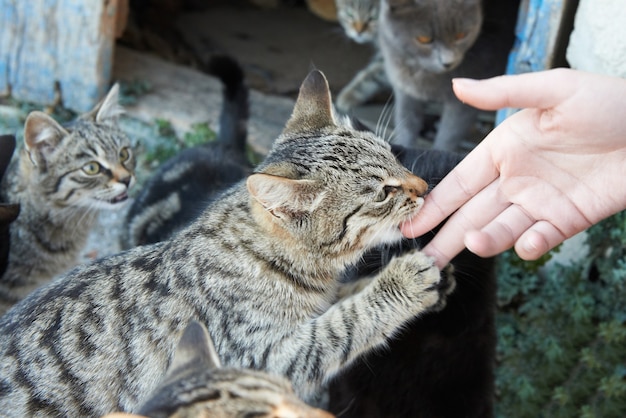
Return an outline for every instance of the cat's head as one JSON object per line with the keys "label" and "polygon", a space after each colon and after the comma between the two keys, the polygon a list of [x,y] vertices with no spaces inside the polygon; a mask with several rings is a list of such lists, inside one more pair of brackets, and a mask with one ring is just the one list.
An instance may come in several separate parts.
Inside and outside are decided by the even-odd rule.
{"label": "cat's head", "polygon": [[184,331],[162,384],[139,410],[139,415],[156,418],[191,416],[196,417],[227,417],[292,418],[297,417],[320,418],[332,418],[330,414],[307,405],[296,397],[290,383],[285,378],[254,370],[222,367],[211,338],[203,324],[193,320]]}
{"label": "cat's head", "polygon": [[411,60],[416,60],[421,68],[434,73],[441,73],[451,71],[461,63],[466,52],[475,42],[479,34],[483,18],[481,0],[382,0],[380,15],[380,30],[386,44],[390,45]]}
{"label": "cat's head", "polygon": [[333,109],[327,81],[321,72],[314,69],[303,82],[292,116],[264,162],[247,181],[248,189],[255,202],[255,215],[266,229],[283,237],[285,242],[331,262],[348,263],[356,261],[364,251],[380,244],[399,241],[402,237],[398,225],[417,213],[423,203],[423,196],[427,190],[427,184],[400,164],[391,152],[388,144],[370,132],[358,131],[351,127],[348,120],[338,119]]}
{"label": "cat's head", "polygon": [[337,18],[347,36],[358,43],[367,43],[372,42],[376,39],[378,27],[378,20],[380,0],[336,0],[337,14]]}
{"label": "cat's head", "polygon": [[26,119],[24,131],[24,148],[27,158],[22,158],[21,169],[23,173],[29,173],[30,184],[50,202],[58,207],[113,208],[128,199],[127,191],[133,185],[135,162],[130,141],[117,124],[117,116],[123,111],[118,104],[118,94],[119,88],[116,83],[102,101],[91,111],[81,116],[69,127],[63,127],[47,114],[39,111],[31,112]]}

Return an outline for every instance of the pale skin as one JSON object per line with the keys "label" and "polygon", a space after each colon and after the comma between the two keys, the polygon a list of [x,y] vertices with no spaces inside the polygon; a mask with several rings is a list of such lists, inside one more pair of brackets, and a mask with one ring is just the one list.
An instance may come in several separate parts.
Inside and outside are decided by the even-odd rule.
{"label": "pale skin", "polygon": [[436,259],[436,264],[441,268],[465,248],[482,257],[492,256],[514,247],[517,254],[524,260],[535,260],[568,238],[609,216],[626,209],[626,79],[605,76],[567,69],[552,70],[483,80],[455,79],[453,83],[455,93],[462,102],[486,110],[494,110],[507,107],[523,109],[503,121],[438,184],[426,198],[424,206],[415,217],[401,226],[402,233],[409,238],[423,235],[452,215],[423,251]]}

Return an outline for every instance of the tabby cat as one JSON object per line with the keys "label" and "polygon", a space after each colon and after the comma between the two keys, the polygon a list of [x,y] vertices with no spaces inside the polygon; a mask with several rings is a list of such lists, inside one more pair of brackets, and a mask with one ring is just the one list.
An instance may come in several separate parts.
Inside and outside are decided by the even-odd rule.
{"label": "tabby cat", "polygon": [[209,73],[219,78],[224,83],[222,107],[217,141],[205,143],[185,150],[162,164],[143,187],[133,202],[127,214],[126,221],[127,227],[123,231],[121,241],[122,248],[130,248],[139,245],[163,241],[198,217],[205,207],[219,196],[222,191],[251,173],[251,166],[246,155],[247,123],[249,111],[248,90],[244,82],[244,72],[236,61],[230,57],[217,55],[210,60],[207,69]]}
{"label": "tabby cat", "polygon": [[248,369],[223,368],[206,328],[200,323],[193,320],[186,328],[179,342],[163,381],[144,405],[139,408],[139,414],[150,418],[187,417],[198,417],[209,416],[215,418],[245,417],[272,418],[331,418],[331,414],[309,406],[296,397],[289,382],[283,377]]}
{"label": "tabby cat", "polygon": [[292,115],[264,162],[245,180],[232,187],[204,211],[197,220],[170,240],[138,247],[79,267],[31,294],[0,319],[0,410],[15,416],[45,415],[96,416],[115,411],[136,412],[163,377],[181,333],[192,319],[207,325],[223,363],[230,367],[251,368],[285,376],[290,380],[297,395],[306,402],[316,398],[323,383],[352,363],[360,355],[383,344],[409,320],[438,305],[454,281],[447,274],[441,275],[431,259],[417,250],[393,259],[363,290],[334,304],[342,273],[374,246],[400,241],[399,223],[418,213],[428,184],[398,163],[388,144],[371,133],[356,131],[334,114],[327,79],[316,69],[304,80]]}
{"label": "tabby cat", "polygon": [[385,72],[383,57],[377,47],[378,25],[378,18],[380,6],[380,0],[336,0],[337,12],[337,18],[348,37],[358,43],[369,43],[373,45],[375,52],[372,58],[364,68],[357,73],[354,77],[339,93],[336,100],[336,106],[341,111],[347,113],[353,108],[361,104],[381,92],[390,90],[390,85]]}
{"label": "tabby cat", "polygon": [[[19,213],[20,208],[19,204],[1,201],[0,204],[0,278],[6,270],[8,262],[8,258],[10,249],[10,231],[9,227],[11,223],[15,221]],[[15,137],[11,135],[0,135],[0,181],[3,179],[4,175],[15,149]]]}
{"label": "tabby cat", "polygon": [[19,203],[21,207],[21,214],[9,229],[13,237],[7,270],[0,279],[0,313],[4,312],[16,302],[44,283],[75,265],[101,209],[118,209],[127,198],[127,192],[135,178],[133,172],[135,164],[129,139],[117,125],[117,116],[123,111],[118,104],[118,85],[114,85],[105,98],[91,111],[81,116],[68,127],[63,127],[47,114],[39,111],[30,112],[26,120],[24,130],[24,146],[13,159],[0,188],[0,193],[3,201]]}
{"label": "tabby cat", "polygon": [[[481,258],[465,250],[451,261],[456,281],[454,292],[447,298],[445,308],[416,318],[390,340],[386,348],[359,358],[348,370],[335,378],[330,386],[330,402],[325,408],[343,418],[488,418],[494,416],[494,371],[496,354],[495,299],[496,291],[495,260]],[[391,148],[401,162],[433,187],[460,161],[462,155],[436,150],[414,150],[395,145]],[[416,248],[421,248],[431,239],[432,233],[413,240],[406,240],[400,244],[370,251],[357,266],[347,274],[347,281],[375,273],[388,263],[392,256]]]}
{"label": "tabby cat", "polygon": [[395,143],[413,147],[424,125],[424,102],[441,102],[443,108],[433,147],[437,149],[458,150],[462,141],[469,140],[476,120],[477,110],[460,102],[452,91],[451,78],[458,77],[485,78],[504,73],[508,54],[513,44],[515,23],[520,0],[422,0],[381,0],[378,45],[383,57],[387,76],[393,88],[395,108]]}

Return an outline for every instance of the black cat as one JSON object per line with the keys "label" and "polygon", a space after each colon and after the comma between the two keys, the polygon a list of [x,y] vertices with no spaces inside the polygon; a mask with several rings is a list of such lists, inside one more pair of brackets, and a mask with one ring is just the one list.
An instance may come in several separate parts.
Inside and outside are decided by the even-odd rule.
{"label": "black cat", "polygon": [[122,235],[122,247],[127,248],[166,240],[175,232],[187,225],[199,215],[207,205],[218,197],[222,191],[250,174],[252,167],[247,158],[246,152],[247,138],[247,123],[249,115],[248,89],[244,82],[244,74],[242,68],[233,58],[221,55],[212,57],[208,65],[207,72],[219,78],[224,85],[218,137],[216,141],[189,148],[163,163],[151,177],[133,202],[126,219],[127,228]]}
{"label": "black cat", "polygon": [[[414,320],[403,333],[394,338],[388,348],[367,354],[353,365],[350,370],[331,382],[329,411],[341,417],[378,418],[420,417],[425,418],[493,417],[494,393],[494,370],[496,343],[495,316],[496,282],[493,259],[483,259],[466,250],[451,261],[455,270],[456,288],[448,297],[446,306],[442,311],[428,313]],[[461,160],[460,155],[442,151],[406,149],[395,145],[394,151],[401,162],[433,187]],[[434,235],[434,231],[424,236],[405,241],[401,247],[383,249],[370,253],[348,278],[371,274],[380,269],[392,256],[409,248],[422,248]]]}

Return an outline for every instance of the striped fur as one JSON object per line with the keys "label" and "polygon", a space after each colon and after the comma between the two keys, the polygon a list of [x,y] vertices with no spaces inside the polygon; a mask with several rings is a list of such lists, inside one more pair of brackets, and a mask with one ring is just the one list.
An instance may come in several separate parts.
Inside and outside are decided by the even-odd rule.
{"label": "striped fur", "polygon": [[29,296],[0,319],[0,410],[15,416],[96,416],[115,411],[136,412],[161,380],[185,326],[193,319],[207,326],[224,366],[256,369],[288,377],[298,397],[306,401],[315,398],[322,385],[363,353],[382,345],[409,320],[438,304],[448,286],[429,257],[415,251],[394,259],[361,291],[334,304],[342,272],[376,245],[400,241],[399,223],[418,212],[428,185],[397,162],[387,143],[370,133],[356,131],[334,116],[328,85],[322,73],[314,70],[303,82],[292,116],[265,160],[252,175],[223,194],[195,222],[168,241],[135,248],[77,268]]}
{"label": "striped fur", "polygon": [[127,197],[127,191],[134,180],[134,160],[129,139],[117,126],[116,117],[121,111],[118,105],[118,88],[116,84],[103,101],[90,112],[81,116],[69,127],[63,127],[45,113],[37,111],[31,112],[26,119],[24,133],[24,145],[11,162],[0,189],[3,201],[19,203],[21,207],[20,215],[10,228],[12,238],[7,270],[0,279],[0,313],[4,313],[8,308],[36,288],[75,265],[100,209],[120,208]]}
{"label": "striped fur", "polygon": [[332,418],[331,414],[309,406],[296,397],[288,380],[283,377],[249,369],[230,368],[222,366],[206,328],[198,322],[194,321],[187,326],[174,354],[172,362],[163,381],[151,397],[139,410],[139,415],[154,418],[210,417],[215,418],[247,417],[266,418]]}

